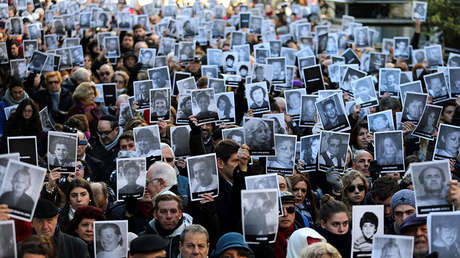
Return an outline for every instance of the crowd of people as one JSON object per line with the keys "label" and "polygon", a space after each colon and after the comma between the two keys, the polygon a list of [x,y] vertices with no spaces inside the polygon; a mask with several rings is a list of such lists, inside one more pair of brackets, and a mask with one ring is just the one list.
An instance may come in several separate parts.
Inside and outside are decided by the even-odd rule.
{"label": "crowd of people", "polygon": [[[460,210],[460,99],[451,88],[459,77],[460,55],[438,51],[438,45],[424,47],[419,45],[421,18],[425,19],[426,10],[417,11],[414,34],[376,42],[378,32],[344,16],[341,26],[329,24],[330,8],[324,1],[308,1],[309,5],[284,2],[221,5],[213,1],[191,3],[154,1],[143,6],[122,1],[18,1],[0,7],[7,9],[0,32],[0,50],[8,54],[7,62],[0,64],[1,97],[0,106],[0,257],[114,257],[154,257],[161,258],[216,257],[337,258],[380,252],[383,257],[403,257],[407,252],[416,257],[459,257],[460,227],[451,228],[428,215],[436,226],[429,243],[426,215],[431,212]],[[249,179],[272,172],[276,177],[262,179],[249,190]],[[34,168],[47,168],[46,178],[38,183]],[[403,94],[400,85],[413,82],[420,84]],[[363,205],[374,205],[359,217],[353,211]],[[397,245],[399,239],[413,243],[413,249]],[[425,55],[411,58],[415,49]]]}

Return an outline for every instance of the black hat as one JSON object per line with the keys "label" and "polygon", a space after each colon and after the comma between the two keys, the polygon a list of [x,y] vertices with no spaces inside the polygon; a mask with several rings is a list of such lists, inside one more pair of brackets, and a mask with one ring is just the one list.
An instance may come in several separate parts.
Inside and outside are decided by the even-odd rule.
{"label": "black hat", "polygon": [[166,251],[168,246],[168,240],[165,239],[157,235],[147,234],[146,235],[140,236],[132,240],[130,244],[130,248],[129,252],[131,255],[144,253],[150,253],[159,251],[164,250]]}
{"label": "black hat", "polygon": [[49,200],[43,198],[38,200],[37,204],[35,209],[34,218],[44,219],[48,218],[52,218],[56,216],[58,214],[58,210],[55,204]]}
{"label": "black hat", "polygon": [[280,192],[282,204],[288,204],[290,203],[295,204],[295,198],[293,194],[291,192],[287,191],[282,191]]}

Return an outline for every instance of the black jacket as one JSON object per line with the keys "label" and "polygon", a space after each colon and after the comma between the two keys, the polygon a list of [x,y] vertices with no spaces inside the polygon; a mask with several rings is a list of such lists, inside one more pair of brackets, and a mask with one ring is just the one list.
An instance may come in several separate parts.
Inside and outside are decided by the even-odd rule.
{"label": "black jacket", "polygon": [[55,122],[63,124],[66,120],[67,112],[74,103],[72,99],[72,93],[68,89],[61,87],[61,90],[59,98],[59,103],[58,107],[59,111],[51,111],[51,104],[52,103],[51,99],[51,95],[47,89],[44,89],[37,92],[32,98],[36,101],[39,106],[40,110],[48,106],[49,111],[50,111]]}
{"label": "black jacket", "polygon": [[57,257],[63,257],[70,258],[74,257],[77,258],[85,258],[90,257],[88,252],[88,248],[86,243],[82,240],[76,237],[66,234],[62,232],[56,227],[55,233],[52,239],[57,252]]}
{"label": "black jacket", "polygon": [[351,227],[349,230],[346,234],[342,235],[338,235],[330,232],[326,230],[319,226],[314,225],[312,228],[314,229],[326,239],[328,243],[329,243],[335,247],[339,252],[343,258],[350,258],[351,254]]}
{"label": "black jacket", "polygon": [[[102,169],[98,170],[92,170],[93,175],[92,173],[91,177],[92,181],[97,182],[102,181],[109,182],[110,176],[112,172],[116,169],[115,164],[116,166],[115,160],[118,154],[119,147],[118,146],[119,142],[109,150],[106,150],[104,146],[100,143],[97,138],[91,141],[91,148],[86,150],[86,155],[92,157],[94,163],[91,165],[100,165],[100,163],[94,161],[100,161],[104,165]],[[114,187],[111,185],[112,189]]]}

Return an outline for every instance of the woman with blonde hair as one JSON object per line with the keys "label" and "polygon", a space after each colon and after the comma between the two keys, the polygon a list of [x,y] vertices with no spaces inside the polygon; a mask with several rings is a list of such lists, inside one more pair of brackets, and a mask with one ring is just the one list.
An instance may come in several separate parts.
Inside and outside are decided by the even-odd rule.
{"label": "woman with blonde hair", "polygon": [[361,205],[365,197],[369,190],[369,184],[367,180],[364,175],[360,172],[356,170],[351,170],[345,174],[342,178],[343,185],[342,194],[342,200],[350,211],[353,205]]}
{"label": "woman with blonde hair", "polygon": [[102,115],[100,108],[96,105],[95,100],[98,96],[98,92],[94,83],[90,82],[83,82],[76,88],[72,96],[75,104],[71,107],[68,113],[69,119],[72,115],[79,114],[83,114],[87,117],[91,134],[92,135],[97,135],[97,127],[98,121]]}
{"label": "woman with blonde hair", "polygon": [[330,244],[326,242],[319,242],[308,246],[304,248],[301,254],[300,258],[342,258],[342,257],[336,248]]}

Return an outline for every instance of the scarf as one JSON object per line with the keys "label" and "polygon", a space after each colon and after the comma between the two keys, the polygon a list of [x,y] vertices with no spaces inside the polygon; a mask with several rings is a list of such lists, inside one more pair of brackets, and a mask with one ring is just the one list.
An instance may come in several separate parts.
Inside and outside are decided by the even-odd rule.
{"label": "scarf", "polygon": [[279,228],[277,236],[275,243],[275,257],[278,258],[285,258],[287,254],[287,247],[288,243],[287,242],[289,237],[290,237],[294,230],[294,224],[292,224],[289,228],[285,229],[283,229]]}
{"label": "scarf", "polygon": [[123,128],[121,127],[119,127],[119,132],[115,139],[110,144],[106,145],[105,146],[103,142],[102,141],[101,137],[99,134],[98,137],[99,141],[104,148],[108,151],[112,149],[118,142],[119,137],[120,137],[123,132]]}
{"label": "scarf", "polygon": [[7,89],[3,98],[3,100],[7,102],[8,104],[8,106],[10,106],[18,104],[24,100],[24,99],[29,98],[29,95],[24,91],[20,99],[16,101],[10,93],[9,89]]}

